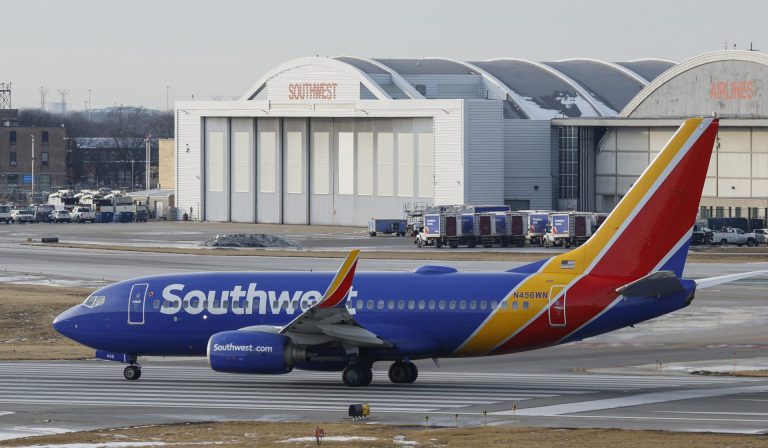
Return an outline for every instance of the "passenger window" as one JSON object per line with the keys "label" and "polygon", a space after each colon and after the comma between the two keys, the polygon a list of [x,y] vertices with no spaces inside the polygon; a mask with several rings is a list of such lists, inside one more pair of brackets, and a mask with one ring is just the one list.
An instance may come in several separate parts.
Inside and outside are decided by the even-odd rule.
{"label": "passenger window", "polygon": [[393,310],[395,306],[395,304],[394,300],[389,300],[387,304],[387,306],[389,310]]}
{"label": "passenger window", "polygon": [[523,304],[523,309],[526,310],[529,308],[529,303],[528,301],[524,301]]}
{"label": "passenger window", "polygon": [[515,300],[512,304],[512,309],[514,310],[518,310],[519,306],[518,302],[516,301]]}
{"label": "passenger window", "polygon": [[498,302],[494,300],[495,301],[491,301],[491,309],[494,310],[497,308]]}
{"label": "passenger window", "polygon": [[383,300],[379,300],[377,306],[378,310],[383,310],[384,308],[384,302]]}
{"label": "passenger window", "polygon": [[508,310],[508,303],[506,300],[501,302],[502,309],[506,310],[507,308]]}
{"label": "passenger window", "polygon": [[357,309],[359,310],[362,309],[364,305],[364,301],[360,300],[359,300],[355,302],[356,308]]}
{"label": "passenger window", "polygon": [[156,311],[157,310],[160,308],[160,302],[159,300],[155,300],[153,303],[153,307]]}
{"label": "passenger window", "polygon": [[480,309],[482,310],[486,310],[487,308],[487,301],[483,300],[481,301],[480,302]]}
{"label": "passenger window", "polygon": [[411,310],[415,309],[415,301],[413,300],[409,300],[408,303],[408,309]]}
{"label": "passenger window", "polygon": [[440,310],[444,310],[446,306],[446,304],[444,300],[440,300],[438,303],[438,306]]}
{"label": "passenger window", "polygon": [[426,304],[425,300],[419,300],[418,305],[418,309],[420,310],[424,310],[426,305]]}
{"label": "passenger window", "polygon": [[371,310],[374,309],[374,300],[368,300],[367,305],[367,309]]}
{"label": "passenger window", "polygon": [[467,307],[466,301],[463,300],[459,302],[459,306],[460,310],[466,310],[466,305]]}
{"label": "passenger window", "polygon": [[189,308],[190,303],[189,299],[185,299],[183,302],[183,307],[187,308],[188,306]]}
{"label": "passenger window", "polygon": [[436,301],[434,300],[430,300],[429,303],[429,308],[430,310],[434,310],[436,305]]}
{"label": "passenger window", "polygon": [[403,310],[405,307],[405,301],[403,300],[399,300],[397,304],[397,308],[400,310]]}
{"label": "passenger window", "polygon": [[453,310],[456,309],[456,300],[450,300],[449,303],[449,309]]}
{"label": "passenger window", "polygon": [[470,300],[469,304],[470,310],[476,310],[477,308],[477,304],[476,300]]}

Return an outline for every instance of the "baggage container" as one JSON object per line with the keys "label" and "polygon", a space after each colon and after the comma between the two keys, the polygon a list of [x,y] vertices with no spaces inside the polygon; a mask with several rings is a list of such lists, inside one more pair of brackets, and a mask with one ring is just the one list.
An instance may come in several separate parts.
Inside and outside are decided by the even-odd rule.
{"label": "baggage container", "polygon": [[543,245],[543,235],[547,233],[547,228],[549,225],[549,215],[550,211],[531,211],[528,213],[527,226],[527,233],[526,237],[531,245]]}
{"label": "baggage container", "polygon": [[379,234],[393,234],[399,236],[405,236],[407,223],[405,219],[371,219],[369,222],[369,234],[372,236],[376,236]]}

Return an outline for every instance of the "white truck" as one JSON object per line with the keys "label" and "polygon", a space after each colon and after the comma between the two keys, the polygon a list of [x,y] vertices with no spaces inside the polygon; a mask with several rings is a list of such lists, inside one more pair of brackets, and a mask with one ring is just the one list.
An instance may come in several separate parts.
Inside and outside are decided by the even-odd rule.
{"label": "white truck", "polygon": [[0,222],[4,221],[7,225],[8,224],[12,222],[11,217],[11,207],[12,206],[3,204],[4,205],[0,205]]}
{"label": "white truck", "polygon": [[94,211],[87,207],[77,207],[70,213],[72,222],[82,223],[87,221],[92,223],[95,222],[96,216]]}
{"label": "white truck", "polygon": [[730,244],[735,244],[740,247],[746,244],[749,247],[757,245],[757,240],[754,233],[747,233],[740,229],[736,228],[726,228],[719,231],[713,231],[713,244],[719,244],[723,246]]}

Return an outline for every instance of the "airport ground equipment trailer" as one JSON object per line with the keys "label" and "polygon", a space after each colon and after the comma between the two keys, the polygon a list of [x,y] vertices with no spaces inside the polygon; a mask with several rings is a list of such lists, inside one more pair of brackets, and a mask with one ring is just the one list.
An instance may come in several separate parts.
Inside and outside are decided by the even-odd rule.
{"label": "airport ground equipment trailer", "polygon": [[407,223],[405,219],[371,219],[369,222],[369,234],[372,236],[376,236],[380,234],[386,234],[388,235],[393,234],[397,236],[405,236],[407,229]]}

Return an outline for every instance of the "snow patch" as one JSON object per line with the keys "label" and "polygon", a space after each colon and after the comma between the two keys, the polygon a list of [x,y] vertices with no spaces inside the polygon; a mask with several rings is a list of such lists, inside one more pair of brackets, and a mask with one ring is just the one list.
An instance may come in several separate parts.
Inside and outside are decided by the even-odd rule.
{"label": "snow patch", "polygon": [[96,443],[79,443],[59,444],[37,445],[26,445],[20,448],[124,448],[145,447],[166,446],[167,444],[163,442],[98,442]]}
{"label": "snow patch", "polygon": [[414,446],[419,445],[419,442],[415,441],[411,441],[404,438],[406,437],[402,435],[396,435],[398,436],[394,436],[393,440],[395,444],[402,446]]}

